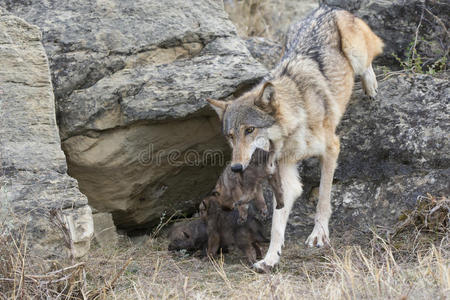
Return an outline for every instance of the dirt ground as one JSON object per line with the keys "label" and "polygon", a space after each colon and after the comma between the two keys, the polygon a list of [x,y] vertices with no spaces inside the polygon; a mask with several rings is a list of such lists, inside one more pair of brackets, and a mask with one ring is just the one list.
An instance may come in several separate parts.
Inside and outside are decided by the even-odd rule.
{"label": "dirt ground", "polygon": [[137,240],[123,239],[119,248],[107,250],[98,249],[91,253],[86,263],[87,271],[92,277],[87,279],[91,289],[97,288],[115,276],[128,261],[132,259],[112,290],[105,294],[105,298],[116,299],[448,299],[450,295],[450,266],[448,240],[441,240],[441,245],[433,243],[433,238],[422,235],[413,242],[409,236],[406,240],[396,242],[398,248],[388,244],[382,237],[375,235],[354,245],[344,245],[334,239],[334,246],[326,249],[309,249],[300,241],[287,243],[283,253],[281,263],[269,274],[259,274],[253,271],[239,251],[234,250],[214,260],[181,252],[172,253],[167,251],[167,240],[162,238],[141,237]]}
{"label": "dirt ground", "polygon": [[190,254],[183,251],[167,252],[168,241],[164,233],[165,227],[156,229],[160,234],[143,235],[131,237],[122,234],[118,246],[101,248],[94,244],[89,254],[81,260],[71,260],[63,257],[45,261],[26,251],[26,242],[5,233],[0,226],[0,299],[443,299],[450,299],[450,245],[449,241],[450,199],[428,197],[418,203],[416,208],[403,214],[396,225],[387,230],[380,227],[349,240],[349,232],[332,232],[331,246],[323,249],[309,249],[304,244],[305,237],[291,237],[286,243],[280,264],[268,274],[258,274],[247,263],[244,256],[236,249],[214,259],[202,257],[198,253]]}

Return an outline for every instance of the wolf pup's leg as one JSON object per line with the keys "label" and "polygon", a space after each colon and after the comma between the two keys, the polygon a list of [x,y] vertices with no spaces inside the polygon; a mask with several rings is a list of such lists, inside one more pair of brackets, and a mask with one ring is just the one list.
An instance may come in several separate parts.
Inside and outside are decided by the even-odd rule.
{"label": "wolf pup's leg", "polygon": [[240,225],[242,225],[247,221],[248,217],[248,212],[249,204],[247,203],[241,203],[237,205],[237,208],[239,216],[237,220],[237,224]]}
{"label": "wolf pup's leg", "polygon": [[332,183],[337,160],[339,153],[340,146],[338,137],[336,136],[328,140],[332,141],[327,146],[326,151],[321,158],[321,177],[319,191],[319,199],[317,205],[315,219],[315,225],[313,230],[309,237],[307,238],[306,243],[309,247],[321,247],[329,243],[329,232],[328,225],[331,214],[331,202],[330,200]]}
{"label": "wolf pup's leg", "polygon": [[276,209],[276,203],[274,203],[274,207],[272,223],[271,236],[269,248],[263,260],[257,262],[253,265],[258,271],[267,272],[272,267],[279,262],[281,254],[281,249],[284,244],[284,238],[285,230],[291,209],[295,201],[302,193],[302,186],[299,179],[296,163],[284,163],[279,165],[281,184],[283,191],[284,207],[281,209]]}
{"label": "wolf pup's leg", "polygon": [[284,142],[280,141],[276,143],[270,140],[269,153],[266,166],[266,171],[268,175],[273,175],[277,170],[277,164],[276,162],[279,157],[280,153],[276,150],[278,149],[282,149],[283,143]]}
{"label": "wolf pup's leg", "polygon": [[254,199],[255,206],[259,213],[262,218],[262,219],[266,219],[268,216],[268,211],[264,196],[263,191],[262,185],[261,183],[257,183],[256,190],[255,201]]}
{"label": "wolf pup's leg", "polygon": [[255,250],[256,254],[256,258],[258,259],[261,259],[262,257],[262,252],[261,247],[258,242],[253,242],[252,245]]}
{"label": "wolf pup's leg", "polygon": [[268,174],[269,182],[272,188],[273,195],[276,201],[276,209],[280,209],[284,207],[284,203],[282,195],[282,189],[279,168],[277,161],[276,163],[276,158],[275,146],[274,142],[270,141],[269,155],[266,168]]}
{"label": "wolf pup's leg", "polygon": [[274,173],[275,174],[270,175],[269,178],[269,184],[270,184],[272,188],[273,196],[275,197],[276,203],[276,209],[280,209],[284,207],[283,195],[283,191],[281,183],[280,173],[278,165],[276,165],[276,169]]}
{"label": "wolf pup's leg", "polygon": [[220,243],[220,236],[218,232],[216,231],[209,231],[208,234],[208,238],[207,255],[211,257],[215,257],[219,249]]}
{"label": "wolf pup's leg", "polygon": [[206,229],[208,238],[207,241],[207,255],[213,257],[217,254],[218,248],[219,250],[221,240],[218,225],[218,217],[216,213],[209,213],[207,216],[207,227]]}

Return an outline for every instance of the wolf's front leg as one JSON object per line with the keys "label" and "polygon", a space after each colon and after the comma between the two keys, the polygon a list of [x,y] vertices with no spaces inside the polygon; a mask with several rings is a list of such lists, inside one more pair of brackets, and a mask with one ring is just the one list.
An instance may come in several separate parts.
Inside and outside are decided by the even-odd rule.
{"label": "wolf's front leg", "polygon": [[272,267],[278,263],[281,255],[281,249],[284,244],[284,240],[285,230],[291,209],[295,201],[302,193],[302,186],[299,179],[297,168],[295,163],[290,164],[280,164],[279,167],[282,189],[283,189],[284,207],[280,209],[276,209],[276,204],[274,200],[273,214],[270,245],[268,251],[265,256],[264,259],[254,264],[254,266],[258,271],[267,272]]}
{"label": "wolf's front leg", "polygon": [[329,243],[329,232],[328,225],[331,214],[331,190],[334,173],[339,152],[339,140],[337,136],[333,136],[329,145],[327,145],[326,153],[321,157],[321,177],[319,191],[319,200],[316,208],[315,223],[314,229],[305,242],[309,247],[321,247]]}

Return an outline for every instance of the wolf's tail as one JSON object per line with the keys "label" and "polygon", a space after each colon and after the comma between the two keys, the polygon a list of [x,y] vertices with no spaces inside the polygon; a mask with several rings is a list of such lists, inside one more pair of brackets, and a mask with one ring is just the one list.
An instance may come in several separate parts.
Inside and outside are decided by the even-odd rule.
{"label": "wolf's tail", "polygon": [[343,10],[341,10],[336,12],[337,25],[340,33],[342,49],[345,55],[349,60],[355,74],[360,75],[364,73],[371,65],[374,58],[382,53],[384,44],[382,40],[376,35],[364,21]]}

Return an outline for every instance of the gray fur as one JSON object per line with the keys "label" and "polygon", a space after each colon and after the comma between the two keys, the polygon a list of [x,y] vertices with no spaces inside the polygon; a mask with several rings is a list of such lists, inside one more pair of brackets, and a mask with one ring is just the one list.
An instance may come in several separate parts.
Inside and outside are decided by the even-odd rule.
{"label": "gray fur", "polygon": [[226,110],[223,119],[223,132],[226,136],[230,131],[239,132],[240,125],[245,125],[247,124],[259,128],[267,128],[271,126],[275,123],[274,117],[269,115],[265,112],[259,108],[253,105],[243,106],[237,107],[230,104]]}

